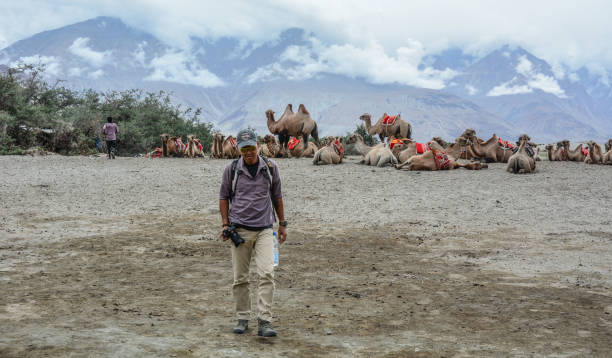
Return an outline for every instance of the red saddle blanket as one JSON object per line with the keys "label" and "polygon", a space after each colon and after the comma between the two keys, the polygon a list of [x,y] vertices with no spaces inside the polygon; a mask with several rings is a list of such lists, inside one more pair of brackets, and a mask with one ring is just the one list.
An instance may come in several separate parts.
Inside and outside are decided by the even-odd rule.
{"label": "red saddle blanket", "polygon": [[450,161],[446,153],[436,150],[434,152],[433,150],[436,166],[438,170],[446,170],[450,169]]}
{"label": "red saddle blanket", "polygon": [[417,154],[422,154],[426,152],[431,150],[430,143],[431,142],[429,142],[425,144],[421,143],[416,143],[416,150]]}
{"label": "red saddle blanket", "polygon": [[163,153],[162,148],[156,148],[150,153],[145,155],[145,157],[149,158],[156,158],[161,157]]}
{"label": "red saddle blanket", "polygon": [[404,142],[400,139],[393,139],[392,141],[391,139],[390,145],[390,149],[393,149],[396,144],[399,144]]}
{"label": "red saddle blanket", "polygon": [[506,140],[502,140],[502,138],[498,138],[498,144],[504,148],[511,149],[513,149],[515,146],[510,142]]}
{"label": "red saddle blanket", "polygon": [[386,116],[383,120],[383,124],[386,125],[393,125],[396,119],[396,116]]}
{"label": "red saddle blanket", "polygon": [[582,148],[581,147],[581,152],[585,157],[588,156],[589,152],[588,149]]}
{"label": "red saddle blanket", "polygon": [[187,146],[187,145],[183,143],[181,138],[177,138],[176,141],[176,145],[178,153],[179,152],[184,152]]}
{"label": "red saddle blanket", "polygon": [[335,140],[333,143],[334,147],[336,148],[339,153],[339,154],[342,158],[344,152],[344,148],[342,144],[339,140]]}
{"label": "red saddle blanket", "polygon": [[290,150],[292,150],[302,141],[294,137],[291,137],[290,141],[288,143],[288,149]]}
{"label": "red saddle blanket", "polygon": [[203,150],[203,145],[200,143],[197,144],[199,150]]}

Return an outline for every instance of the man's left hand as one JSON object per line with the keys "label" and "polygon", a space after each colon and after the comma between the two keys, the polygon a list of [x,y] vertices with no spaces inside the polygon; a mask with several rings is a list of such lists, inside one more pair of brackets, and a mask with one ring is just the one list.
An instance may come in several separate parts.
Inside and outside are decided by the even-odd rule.
{"label": "man's left hand", "polygon": [[278,238],[279,244],[281,244],[285,242],[287,238],[287,228],[284,226],[279,226],[278,231]]}

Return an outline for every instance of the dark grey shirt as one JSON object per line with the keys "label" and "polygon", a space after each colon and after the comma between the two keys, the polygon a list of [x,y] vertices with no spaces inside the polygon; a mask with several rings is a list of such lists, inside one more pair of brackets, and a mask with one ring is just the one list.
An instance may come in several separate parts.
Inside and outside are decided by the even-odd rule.
{"label": "dark grey shirt", "polygon": [[[274,224],[275,218],[272,205],[270,199],[270,194],[273,199],[282,198],[281,187],[281,182],[278,167],[274,161],[268,160],[274,167],[267,170],[271,170],[272,178],[272,187],[270,191],[268,176],[262,169],[267,166],[265,161],[259,156],[259,165],[255,177],[251,176],[242,158],[240,158],[237,164],[236,169],[237,182],[235,192],[230,205],[229,218],[230,222],[251,227],[267,227]],[[223,173],[219,198],[221,200],[229,200],[232,185],[231,178],[231,161],[225,168]]]}

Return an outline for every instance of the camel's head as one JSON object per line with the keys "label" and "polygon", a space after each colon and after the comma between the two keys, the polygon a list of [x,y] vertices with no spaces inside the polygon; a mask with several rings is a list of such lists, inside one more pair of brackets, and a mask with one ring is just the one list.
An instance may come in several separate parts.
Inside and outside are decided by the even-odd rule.
{"label": "camel's head", "polygon": [[371,115],[367,113],[365,113],[360,116],[360,120],[364,120],[363,121],[371,119]]}
{"label": "camel's head", "polygon": [[471,139],[476,136],[476,131],[470,127],[463,132],[461,136],[467,138],[467,139]]}
{"label": "camel's head", "polygon": [[526,134],[522,134],[518,139],[516,143],[519,145],[520,145],[521,141],[525,140],[525,141],[529,142],[531,140],[530,136]]}
{"label": "camel's head", "polygon": [[605,143],[605,146],[606,152],[611,150],[612,148],[612,139],[609,139],[607,143]]}
{"label": "camel's head", "polygon": [[268,134],[264,136],[263,141],[266,144],[276,144],[276,139],[273,135],[269,134]]}
{"label": "camel's head", "polygon": [[445,140],[438,136],[432,138],[432,141],[437,143],[441,146],[443,147],[447,147],[449,144],[449,143],[445,141]]}
{"label": "camel's head", "polygon": [[355,133],[350,136],[349,136],[347,140],[347,144],[351,144],[359,142],[359,141],[362,142],[364,141],[362,136],[356,133]]}
{"label": "camel's head", "polygon": [[163,134],[161,134],[162,143],[163,142],[167,142],[169,138],[169,135],[165,133]]}
{"label": "camel's head", "polygon": [[275,120],[274,119],[274,114],[275,112],[273,110],[269,109],[265,112],[266,114],[267,119]]}
{"label": "camel's head", "polygon": [[547,144],[545,147],[546,150],[548,151],[552,151],[554,146],[552,145],[554,144]]}
{"label": "camel's head", "polygon": [[465,147],[472,145],[473,142],[472,141],[470,137],[467,137],[461,136],[456,139],[456,143],[460,145],[461,146],[467,146]]}
{"label": "camel's head", "polygon": [[192,142],[194,142],[195,136],[193,135],[187,135],[187,141],[191,143]]}

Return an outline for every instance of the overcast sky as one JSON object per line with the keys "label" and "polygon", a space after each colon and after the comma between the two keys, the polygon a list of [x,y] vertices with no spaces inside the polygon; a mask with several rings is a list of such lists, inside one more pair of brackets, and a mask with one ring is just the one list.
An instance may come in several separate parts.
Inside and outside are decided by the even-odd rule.
{"label": "overcast sky", "polygon": [[475,54],[483,54],[503,44],[519,45],[554,65],[562,63],[575,69],[583,65],[612,69],[612,0],[522,0],[504,1],[470,0],[453,1],[433,0],[390,1],[294,0],[218,1],[176,0],[172,1],[150,0],[106,0],[100,1],[78,0],[5,0],[0,2],[0,49],[39,32],[100,16],[118,17],[129,25],[150,32],[162,40],[180,47],[187,46],[189,36],[213,36],[234,35],[256,40],[272,39],[282,30],[291,27],[299,27],[315,33],[325,42],[353,48],[379,48],[394,56],[421,56],[455,45]]}

